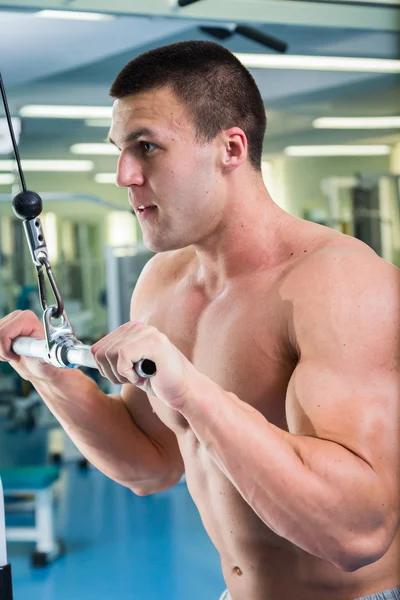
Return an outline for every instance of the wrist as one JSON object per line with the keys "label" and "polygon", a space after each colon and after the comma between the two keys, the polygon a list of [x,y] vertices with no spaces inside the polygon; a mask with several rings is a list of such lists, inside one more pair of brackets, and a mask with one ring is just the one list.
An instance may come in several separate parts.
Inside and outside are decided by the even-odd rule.
{"label": "wrist", "polygon": [[191,378],[191,384],[181,401],[182,405],[179,410],[184,417],[189,421],[203,414],[209,414],[211,419],[215,413],[222,396],[227,397],[228,393],[224,390],[215,382],[207,376],[194,369],[194,373]]}

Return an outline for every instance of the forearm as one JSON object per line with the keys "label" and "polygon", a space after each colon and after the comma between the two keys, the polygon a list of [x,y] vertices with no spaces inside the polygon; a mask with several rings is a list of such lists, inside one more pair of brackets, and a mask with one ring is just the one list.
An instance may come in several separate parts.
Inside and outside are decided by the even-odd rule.
{"label": "forearm", "polygon": [[227,393],[207,378],[201,376],[193,394],[185,403],[181,411],[189,423],[195,434],[219,467],[232,482],[246,501],[270,529],[311,554],[331,562],[342,568],[346,568],[359,560],[363,541],[373,539],[381,524],[382,512],[378,511],[374,488],[376,484],[374,473],[366,463],[343,447],[330,441],[290,434],[269,423],[262,414],[233,395]]}
{"label": "forearm", "polygon": [[108,396],[100,390],[94,381],[77,370],[62,370],[54,381],[34,381],[33,385],[68,435],[86,458],[107,476],[127,487],[141,489],[145,492],[152,488],[156,479],[160,478],[165,467],[162,457],[158,449],[142,431],[136,426],[120,396]]}

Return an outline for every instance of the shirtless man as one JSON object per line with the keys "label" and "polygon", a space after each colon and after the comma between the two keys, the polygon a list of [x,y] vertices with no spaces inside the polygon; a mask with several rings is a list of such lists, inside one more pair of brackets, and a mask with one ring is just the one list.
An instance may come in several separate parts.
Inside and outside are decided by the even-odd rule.
{"label": "shirtless man", "polygon": [[[143,271],[132,297],[131,320],[95,344],[92,350],[102,374],[112,382],[123,384],[121,396],[106,395],[79,370],[61,370],[36,360],[15,356],[10,342],[18,336],[44,337],[42,325],[32,313],[16,311],[0,321],[0,355],[24,378],[30,380],[83,454],[99,469],[140,496],[171,488],[185,472],[188,486],[209,536],[220,553],[227,588],[222,597],[234,600],[338,600],[400,598],[399,547],[399,388],[398,357],[400,324],[399,271],[358,240],[287,214],[273,202],[263,183],[260,166],[265,120],[263,101],[251,75],[226,49],[208,42],[185,42],[151,51],[128,64],[117,77],[110,92],[115,99],[110,139],[120,150],[117,184],[128,189],[129,201],[138,216],[146,246],[157,253]],[[137,377],[131,365],[144,357],[155,361],[158,373],[147,382]]]}

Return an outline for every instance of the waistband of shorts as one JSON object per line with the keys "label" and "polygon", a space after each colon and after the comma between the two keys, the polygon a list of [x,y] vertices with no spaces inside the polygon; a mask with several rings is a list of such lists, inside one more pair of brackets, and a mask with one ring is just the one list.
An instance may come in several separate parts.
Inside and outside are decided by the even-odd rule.
{"label": "waistband of shorts", "polygon": [[400,600],[400,586],[372,594],[354,599],[355,600]]}

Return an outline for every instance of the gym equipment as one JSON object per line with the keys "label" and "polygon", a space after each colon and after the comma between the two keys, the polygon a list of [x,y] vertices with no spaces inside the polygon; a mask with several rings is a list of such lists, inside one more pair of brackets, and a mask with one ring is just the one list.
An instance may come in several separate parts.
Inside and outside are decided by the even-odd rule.
{"label": "gym equipment", "polygon": [[[13,351],[23,356],[37,357],[58,368],[75,368],[82,366],[96,368],[96,364],[90,352],[90,346],[81,343],[76,337],[70,321],[64,307],[64,302],[54,277],[49,259],[49,255],[39,215],[42,210],[42,198],[35,192],[27,190],[2,78],[0,72],[0,89],[22,189],[14,198],[12,202],[14,212],[22,221],[31,256],[37,273],[40,303],[43,313],[43,320],[45,331],[45,340],[38,340],[27,337],[21,337],[14,340]],[[7,485],[5,492],[9,494],[22,491],[33,493],[36,498],[37,526],[29,531],[25,530],[24,534],[37,542],[37,548],[33,558],[33,564],[45,564],[63,552],[62,544],[54,540],[51,516],[52,503],[51,486],[58,477],[58,468],[49,466],[36,468],[28,473],[26,469],[21,472],[2,472]],[[3,488],[0,484],[0,600],[12,600],[11,568],[6,559],[4,506],[3,501]],[[151,360],[143,359],[133,366],[139,377],[150,378],[156,373],[156,365]],[[48,304],[43,266],[55,299],[55,304]],[[7,532],[14,539],[20,539],[21,531],[12,530]],[[53,324],[53,319],[61,319],[61,324],[57,325]]]}
{"label": "gym equipment", "polygon": [[[2,78],[0,72],[0,88],[2,96],[22,189],[14,198],[12,202],[14,212],[23,222],[26,237],[33,262],[36,268],[38,278],[40,302],[44,312],[43,317],[45,332],[45,340],[34,340],[30,338],[21,337],[14,341],[13,350],[22,356],[37,357],[54,366],[61,368],[74,368],[81,366],[96,368],[96,364],[90,352],[90,347],[83,344],[77,340],[73,330],[72,325],[64,308],[64,302],[53,275],[43,231],[39,216],[42,210],[42,198],[35,192],[27,190],[21,164],[18,148],[16,143],[5,91]],[[154,375],[156,371],[156,365],[147,359],[143,359],[133,366],[137,374],[143,378],[148,378]],[[43,268],[44,267],[53,293],[56,300],[56,305],[48,305]],[[57,326],[53,325],[52,319],[61,319],[61,324]]]}
{"label": "gym equipment", "polygon": [[12,585],[12,580],[11,565],[7,562],[7,558],[5,538],[5,518],[3,496],[3,491],[1,477],[0,478],[0,598],[3,600],[13,600]]}
{"label": "gym equipment", "polygon": [[[30,527],[15,526],[7,528],[7,539],[11,541],[32,541],[37,542],[31,556],[31,564],[35,567],[45,566],[66,552],[64,542],[55,538],[53,518],[53,486],[60,476],[60,471],[57,466],[45,465],[47,466],[21,467],[16,467],[5,469],[0,469],[0,474],[3,484],[4,498],[19,498],[21,494],[33,496],[34,525]],[[20,508],[17,502],[16,509]],[[1,593],[0,598],[3,600]]]}
{"label": "gym equipment", "polygon": [[[400,176],[383,172],[381,173],[360,173],[352,177],[331,177],[321,181],[321,191],[328,199],[329,219],[328,223],[331,227],[344,233],[352,235],[368,244],[377,254],[390,262],[399,264],[400,258],[400,246],[399,242],[400,224]],[[347,197],[343,197],[343,191],[347,192]]]}
{"label": "gym equipment", "polygon": [[263,46],[278,52],[283,53],[287,51],[288,47],[287,43],[256,28],[241,24],[237,24],[232,27],[227,26],[223,27],[218,26],[200,26],[199,29],[204,33],[220,41],[223,40],[230,39],[233,35],[237,34],[247,39],[257,42]]}

